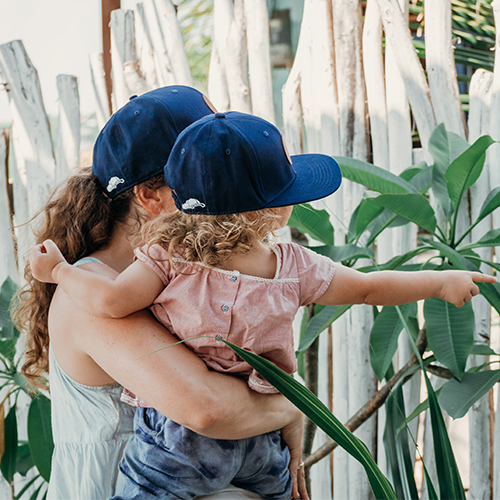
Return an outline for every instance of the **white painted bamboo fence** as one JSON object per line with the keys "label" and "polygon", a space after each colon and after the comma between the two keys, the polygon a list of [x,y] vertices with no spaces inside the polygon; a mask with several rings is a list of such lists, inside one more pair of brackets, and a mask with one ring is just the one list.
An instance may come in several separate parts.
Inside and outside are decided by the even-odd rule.
{"label": "white painted bamboo fence", "polygon": [[[447,129],[472,141],[487,133],[500,140],[500,63],[496,60],[494,73],[478,70],[471,81],[469,121],[466,125],[460,106],[451,39],[450,0],[426,0],[426,75],[412,45],[405,0],[368,0],[363,23],[360,0],[304,0],[304,12],[295,60],[283,90],[283,130],[290,153],[317,152],[369,160],[369,144],[374,163],[397,174],[414,163],[416,157],[428,159],[427,143],[437,123],[445,122]],[[0,45],[0,80],[6,84],[13,120],[10,130],[0,131],[0,282],[8,275],[19,283],[19,272],[32,242],[25,227],[16,228],[17,252],[9,227],[25,222],[40,208],[53,186],[79,165],[80,130],[78,86],[75,78],[64,74],[58,77],[60,127],[54,153],[37,74],[20,40]],[[167,84],[193,84],[172,0],[145,0],[132,11],[114,10],[111,19],[111,49],[113,68],[113,110],[108,107],[101,54],[89,55],[99,128],[131,96]],[[268,14],[266,0],[214,0],[214,33],[208,85],[209,96],[218,109],[252,112],[275,123],[269,44]],[[319,396],[327,403],[333,399],[333,411],[343,422],[355,413],[378,388],[369,360],[368,339],[373,315],[369,307],[356,307],[333,325],[332,334],[323,333],[320,339]],[[471,468],[464,481],[470,484],[469,499],[500,498],[500,413],[492,430],[492,409],[487,396],[469,412]],[[369,484],[361,467],[337,447],[332,458],[325,458],[311,468],[312,499],[371,499]],[[362,197],[363,188],[346,181],[338,193],[316,206],[331,210],[337,245],[343,243],[351,213]],[[379,263],[416,246],[416,227],[395,228],[377,241],[377,256]],[[491,147],[483,175],[470,194],[472,199],[482,200],[491,187],[500,185],[499,161],[500,145]],[[385,469],[385,457],[381,437],[385,416],[382,408],[377,421],[373,418],[356,431]],[[488,304],[475,298],[476,338],[490,335]],[[418,378],[404,388],[408,409],[413,409],[420,399]],[[410,108],[423,145],[421,151],[412,151]],[[396,366],[402,366],[411,354],[405,340],[400,341]],[[464,223],[476,217],[478,205],[473,203],[462,215]],[[431,441],[425,431],[425,458],[431,464]],[[317,431],[313,451],[330,440]],[[486,218],[473,236],[482,235],[492,222]],[[14,214],[8,194],[7,161],[9,168]],[[388,43],[384,58],[382,47],[383,32]],[[500,226],[499,214],[494,214],[494,227]],[[497,16],[500,0],[492,2]],[[0,494],[2,498],[10,492],[7,486]],[[411,430],[417,435],[416,421]]]}

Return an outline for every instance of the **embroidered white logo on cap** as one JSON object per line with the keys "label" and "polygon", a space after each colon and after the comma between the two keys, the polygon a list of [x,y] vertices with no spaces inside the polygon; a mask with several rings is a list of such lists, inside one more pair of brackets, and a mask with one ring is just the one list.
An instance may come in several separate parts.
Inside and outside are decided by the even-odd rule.
{"label": "embroidered white logo on cap", "polygon": [[186,202],[182,204],[182,209],[185,210],[190,210],[199,207],[204,208],[206,205],[198,200],[196,199],[191,198],[186,201]]}
{"label": "embroidered white logo on cap", "polygon": [[107,187],[107,191],[110,192],[117,188],[119,184],[123,183],[126,181],[125,180],[115,176],[110,179]]}

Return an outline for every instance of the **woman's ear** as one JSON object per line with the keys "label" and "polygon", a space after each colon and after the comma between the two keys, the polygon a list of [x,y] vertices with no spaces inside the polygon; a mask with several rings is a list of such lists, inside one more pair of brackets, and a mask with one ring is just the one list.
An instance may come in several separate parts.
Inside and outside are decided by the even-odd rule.
{"label": "woman's ear", "polygon": [[139,186],[134,186],[134,193],[139,204],[150,213],[154,215],[159,215],[163,213],[169,213],[175,211],[175,203],[172,197],[170,188],[167,185],[157,189],[152,189]]}

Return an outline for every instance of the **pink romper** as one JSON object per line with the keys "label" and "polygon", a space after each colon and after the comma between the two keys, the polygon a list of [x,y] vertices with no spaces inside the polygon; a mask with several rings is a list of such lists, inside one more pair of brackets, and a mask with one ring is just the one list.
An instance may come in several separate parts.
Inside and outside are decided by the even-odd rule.
{"label": "pink romper", "polygon": [[[277,271],[272,280],[206,266],[200,263],[187,262],[179,258],[174,258],[176,270],[172,269],[166,251],[158,245],[135,249],[136,258],[150,266],[158,275],[166,287],[150,308],[160,323],[182,340],[201,335],[214,337],[189,340],[184,343],[217,372],[236,374],[246,378],[250,387],[259,393],[276,393],[276,389],[244,362],[227,346],[215,338],[218,336],[262,356],[290,374],[297,368],[294,350],[292,322],[300,306],[310,304],[323,295],[330,284],[335,272],[334,264],[331,260],[312,251],[293,243],[283,243],[271,247],[277,258]],[[127,402],[134,403],[126,397]]]}

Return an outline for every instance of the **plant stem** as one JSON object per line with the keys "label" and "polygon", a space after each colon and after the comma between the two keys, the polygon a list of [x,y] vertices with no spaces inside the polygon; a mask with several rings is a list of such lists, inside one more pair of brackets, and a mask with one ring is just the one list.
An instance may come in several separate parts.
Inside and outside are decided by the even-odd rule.
{"label": "plant stem", "polygon": [[[392,389],[412,366],[419,361],[414,353],[409,361],[387,382],[387,384],[371,397],[360,410],[356,413],[345,423],[345,427],[352,432],[353,432],[367,420],[384,404]],[[305,468],[310,467],[332,452],[338,445],[334,440],[328,437],[326,443],[304,460]],[[416,344],[420,355],[423,354],[427,345],[426,331],[425,326],[419,331]],[[403,379],[402,384],[406,383],[414,374]]]}

